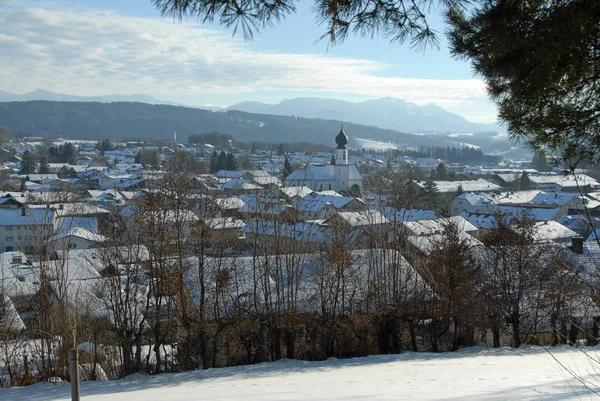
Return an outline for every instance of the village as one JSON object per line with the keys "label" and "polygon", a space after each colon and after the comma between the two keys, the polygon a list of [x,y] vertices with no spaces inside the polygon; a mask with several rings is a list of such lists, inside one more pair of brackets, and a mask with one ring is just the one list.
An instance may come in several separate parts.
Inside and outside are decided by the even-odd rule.
{"label": "village", "polygon": [[246,364],[289,358],[312,360],[414,351],[450,351],[473,345],[517,347],[522,344],[596,344],[600,314],[597,265],[600,249],[596,229],[600,216],[600,183],[580,169],[567,173],[549,166],[540,172],[530,163],[505,162],[499,165],[468,165],[430,157],[422,158],[348,149],[348,136],[343,129],[330,134],[332,152],[280,152],[177,142],[177,137],[162,144],[51,140],[47,138],[18,138],[2,146],[0,209],[0,386],[23,385],[67,376],[67,349],[79,349],[83,379],[116,379],[135,372],[153,373]]}

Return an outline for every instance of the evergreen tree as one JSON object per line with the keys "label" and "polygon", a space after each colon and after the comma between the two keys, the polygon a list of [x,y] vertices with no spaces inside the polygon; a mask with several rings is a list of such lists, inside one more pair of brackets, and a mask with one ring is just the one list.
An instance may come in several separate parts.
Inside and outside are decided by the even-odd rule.
{"label": "evergreen tree", "polygon": [[48,174],[49,172],[48,160],[47,156],[43,155],[42,155],[40,159],[40,164],[39,173],[42,174]]}
{"label": "evergreen tree", "polygon": [[218,157],[218,166],[217,171],[222,170],[226,170],[227,166],[227,156],[225,152],[223,151],[221,151]]}
{"label": "evergreen tree", "polygon": [[[444,163],[439,163],[436,169],[435,176],[437,179],[441,180],[445,180],[447,177],[447,169]],[[442,149],[444,148],[439,148]]]}
{"label": "evergreen tree", "polygon": [[34,155],[28,150],[26,150],[23,154],[21,162],[21,171],[20,169],[21,174],[31,174],[35,172],[35,164]]}
{"label": "evergreen tree", "polygon": [[330,159],[330,163],[331,165],[335,165],[336,164],[336,160],[334,155],[332,154]]}
{"label": "evergreen tree", "polygon": [[521,176],[518,181],[518,189],[521,190],[529,190],[534,189],[534,186],[529,177],[528,173],[525,171],[523,171]]}
{"label": "evergreen tree", "polygon": [[210,166],[210,172],[213,174],[219,171],[219,157],[216,151],[214,151],[211,157]]}
{"label": "evergreen tree", "polygon": [[286,157],[284,161],[283,172],[283,177],[284,179],[288,176],[293,172],[291,164],[288,158]]}
{"label": "evergreen tree", "polygon": [[534,155],[532,162],[533,168],[541,172],[546,172],[551,170],[550,165],[548,164],[546,155],[544,151],[542,150],[543,151],[536,152]]}
{"label": "evergreen tree", "polygon": [[233,153],[229,153],[227,154],[226,165],[226,170],[233,171],[237,170],[237,164],[234,156]]}
{"label": "evergreen tree", "polygon": [[440,201],[439,196],[439,191],[436,184],[431,180],[427,180],[424,185],[424,188],[426,192],[425,197],[426,195],[425,203],[426,207],[431,210],[437,210]]}
{"label": "evergreen tree", "polygon": [[360,187],[358,184],[353,184],[350,189],[350,194],[354,197],[360,198],[362,195]]}

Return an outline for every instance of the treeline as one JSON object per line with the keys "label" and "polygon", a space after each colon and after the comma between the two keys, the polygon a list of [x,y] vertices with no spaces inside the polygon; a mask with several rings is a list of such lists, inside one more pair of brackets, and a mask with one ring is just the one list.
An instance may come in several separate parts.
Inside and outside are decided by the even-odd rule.
{"label": "treeline", "polygon": [[203,133],[193,134],[189,135],[188,139],[188,143],[200,145],[205,144],[209,144],[222,149],[228,149],[232,146],[235,147],[239,147],[237,140],[230,134],[216,132],[214,131],[209,133]]}
{"label": "treeline", "polygon": [[431,158],[444,160],[450,163],[458,163],[476,165],[489,163],[493,164],[502,161],[499,156],[488,155],[483,153],[480,148],[466,147],[461,148],[451,147],[427,146],[422,146],[415,150],[391,150],[393,157],[403,156],[407,156],[415,158],[424,158],[431,157]]}

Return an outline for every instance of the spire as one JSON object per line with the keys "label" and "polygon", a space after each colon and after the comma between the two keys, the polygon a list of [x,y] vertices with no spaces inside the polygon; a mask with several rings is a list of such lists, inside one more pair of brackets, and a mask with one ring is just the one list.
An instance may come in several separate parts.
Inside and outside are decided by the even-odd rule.
{"label": "spire", "polygon": [[343,128],[343,124],[342,123],[341,128],[341,129],[338,135],[336,136],[335,141],[337,145],[337,149],[346,149],[346,146],[348,142],[348,137],[345,133]]}

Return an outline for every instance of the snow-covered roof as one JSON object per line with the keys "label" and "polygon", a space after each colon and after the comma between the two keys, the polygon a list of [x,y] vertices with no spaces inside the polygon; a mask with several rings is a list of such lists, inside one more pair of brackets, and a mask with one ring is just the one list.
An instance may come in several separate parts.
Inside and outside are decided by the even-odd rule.
{"label": "snow-covered roof", "polygon": [[242,199],[235,197],[229,197],[225,198],[218,198],[214,200],[215,204],[221,209],[225,210],[234,209],[240,209],[244,207],[245,203]]}
{"label": "snow-covered roof", "polygon": [[364,210],[366,211],[348,212],[339,212],[335,215],[330,218],[323,223],[326,224],[329,220],[338,218],[342,220],[347,224],[352,227],[360,227],[384,224],[390,223],[390,221],[385,217],[377,210]]}
{"label": "snow-covered roof", "polygon": [[381,213],[389,220],[393,222],[411,221],[435,219],[435,211],[431,210],[415,209],[398,209],[391,207],[387,206],[383,207],[379,206],[370,206],[370,209],[379,211]]}
{"label": "snow-covered roof", "polygon": [[204,222],[210,229],[218,230],[223,229],[242,229],[246,225],[243,221],[238,219],[234,219],[230,217],[221,217],[219,218],[215,218],[205,219]]}
{"label": "snow-covered roof", "polygon": [[51,225],[54,223],[55,213],[53,209],[39,208],[29,208],[25,207],[25,215],[23,215],[23,208],[13,209],[0,209],[0,226],[5,226],[9,225],[12,226],[25,225],[29,226],[36,225]]}
{"label": "snow-covered roof", "polygon": [[[458,192],[460,186],[464,192],[471,192],[494,191],[499,191],[503,189],[498,185],[481,178],[476,180],[452,181],[433,181],[437,187],[438,191],[441,193]],[[425,181],[414,182],[421,188],[425,188]]]}
{"label": "snow-covered roof", "polygon": [[497,227],[497,221],[495,216],[491,214],[487,214],[469,213],[463,212],[459,215],[470,223],[480,229],[492,229]]}
{"label": "snow-covered roof", "polygon": [[537,241],[553,241],[562,240],[566,239],[579,237],[580,235],[559,223],[555,221],[545,221],[543,222],[538,222],[534,224],[535,233],[535,237]]}
{"label": "snow-covered roof", "polygon": [[570,188],[589,185],[593,187],[598,187],[600,184],[594,179],[584,174],[558,174],[553,172],[551,173],[538,173],[529,175],[529,179],[537,185],[544,184],[556,184],[564,188]]}
{"label": "snow-covered roof", "polygon": [[105,236],[94,233],[84,228],[80,227],[74,227],[67,231],[62,231],[54,235],[47,240],[50,242],[63,240],[69,237],[75,237],[83,239],[92,242],[97,242],[95,243],[103,242],[107,239]]}
{"label": "snow-covered roof", "polygon": [[426,235],[442,234],[448,224],[455,224],[460,232],[474,232],[479,229],[461,216],[453,216],[446,218],[441,218],[429,220],[409,221],[402,222],[402,225],[406,227],[412,234],[417,235],[428,236]]}
{"label": "snow-covered roof", "polygon": [[256,190],[263,189],[259,186],[254,184],[249,180],[242,179],[238,178],[233,178],[221,185],[221,190]]}
{"label": "snow-covered roof", "polygon": [[465,192],[457,196],[456,199],[466,200],[470,205],[475,207],[480,206],[488,205],[494,203],[494,196],[490,194],[484,193]]}
{"label": "snow-covered roof", "polygon": [[304,198],[308,195],[314,192],[313,191],[313,190],[305,186],[291,186],[289,187],[280,187],[280,191],[290,198],[296,197]]}
{"label": "snow-covered roof", "polygon": [[535,221],[542,221],[553,220],[557,218],[559,213],[561,209],[559,208],[526,207],[520,206],[497,206],[492,209],[502,214],[507,216],[511,216],[519,219],[524,216]]}

